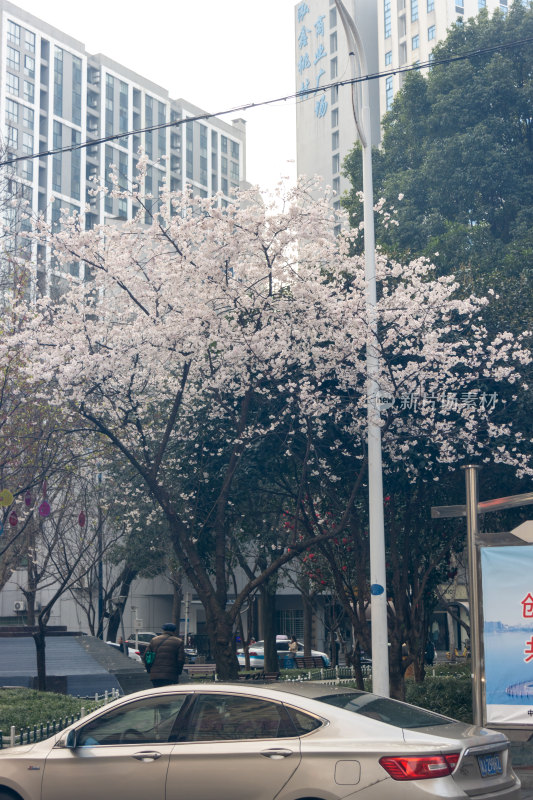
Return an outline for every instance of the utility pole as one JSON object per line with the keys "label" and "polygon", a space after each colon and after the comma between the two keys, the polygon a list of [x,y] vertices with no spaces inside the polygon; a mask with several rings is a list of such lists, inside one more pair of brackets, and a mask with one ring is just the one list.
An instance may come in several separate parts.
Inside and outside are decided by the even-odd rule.
{"label": "utility pole", "polygon": [[[387,605],[382,468],[382,454],[379,398],[379,382],[378,331],[376,279],[371,138],[371,122],[368,81],[361,81],[361,104],[357,94],[357,85],[354,80],[352,84],[352,97],[355,122],[363,153],[364,237],[367,316],[368,334],[366,353],[367,357],[367,427],[370,563],[372,661],[372,681],[374,693],[388,697],[390,692],[389,679]],[[367,74],[367,62],[365,50],[354,20],[341,0],[334,0],[346,34],[353,78]]]}

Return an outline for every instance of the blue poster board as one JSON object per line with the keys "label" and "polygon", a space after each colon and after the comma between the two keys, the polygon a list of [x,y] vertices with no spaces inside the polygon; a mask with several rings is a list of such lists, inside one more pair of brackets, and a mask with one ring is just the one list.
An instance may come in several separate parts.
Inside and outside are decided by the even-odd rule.
{"label": "blue poster board", "polygon": [[533,545],[518,546],[480,547],[483,608],[483,640],[485,664],[485,698],[487,723],[532,725],[533,721]]}

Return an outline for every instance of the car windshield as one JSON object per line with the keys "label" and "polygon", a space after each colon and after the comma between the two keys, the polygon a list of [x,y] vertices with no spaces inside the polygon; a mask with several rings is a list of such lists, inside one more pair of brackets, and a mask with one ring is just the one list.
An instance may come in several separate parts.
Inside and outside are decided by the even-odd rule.
{"label": "car windshield", "polygon": [[401,728],[412,729],[448,724],[450,720],[446,717],[397,701],[362,692],[356,692],[324,696],[317,699],[325,703]]}

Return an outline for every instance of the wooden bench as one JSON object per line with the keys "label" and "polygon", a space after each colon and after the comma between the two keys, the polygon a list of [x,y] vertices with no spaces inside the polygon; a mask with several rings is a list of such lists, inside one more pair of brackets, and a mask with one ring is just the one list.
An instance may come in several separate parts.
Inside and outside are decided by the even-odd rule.
{"label": "wooden bench", "polygon": [[300,669],[320,669],[324,668],[324,662],[322,656],[311,656],[307,657],[303,656],[295,656],[296,667]]}
{"label": "wooden bench", "polygon": [[197,676],[214,676],[216,669],[216,664],[190,664],[186,663],[183,668],[184,673],[186,671],[190,677]]}

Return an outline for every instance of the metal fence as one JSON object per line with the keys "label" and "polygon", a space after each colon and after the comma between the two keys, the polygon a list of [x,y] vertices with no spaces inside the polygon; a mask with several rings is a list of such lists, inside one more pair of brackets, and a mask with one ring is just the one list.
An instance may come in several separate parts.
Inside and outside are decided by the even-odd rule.
{"label": "metal fence", "polygon": [[[117,689],[112,689],[111,692],[106,691],[101,695],[95,694],[94,699],[94,704],[89,707],[82,706],[77,714],[73,715],[68,715],[57,720],[52,720],[21,728],[17,731],[16,726],[11,726],[8,735],[4,734],[0,729],[0,749],[38,742],[50,737],[66,728],[100,706],[108,703],[117,698],[120,693]],[[89,700],[93,701],[93,698],[84,698]]]}
{"label": "metal fence", "polygon": [[[306,681],[310,680],[314,681],[319,680],[334,683],[345,680],[350,681],[355,680],[355,669],[351,666],[338,666],[330,668],[321,668],[305,670],[301,670],[299,675],[295,676],[287,674],[281,676],[281,680],[292,681]],[[361,668],[364,679],[372,677],[372,667],[364,664]]]}

